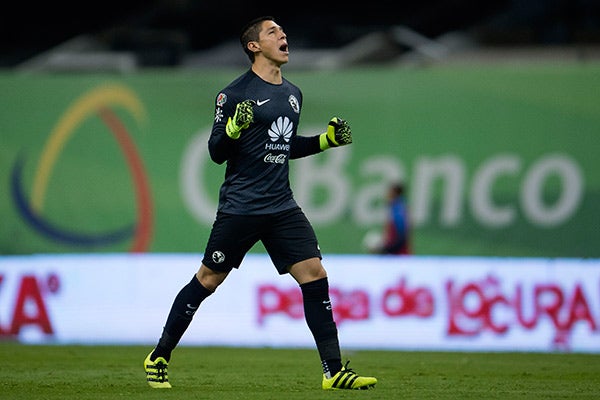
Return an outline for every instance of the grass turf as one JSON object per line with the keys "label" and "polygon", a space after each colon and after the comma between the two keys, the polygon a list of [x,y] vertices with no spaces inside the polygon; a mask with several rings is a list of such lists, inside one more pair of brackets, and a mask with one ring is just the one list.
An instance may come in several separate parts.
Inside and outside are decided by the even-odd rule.
{"label": "grass turf", "polygon": [[151,348],[139,346],[67,346],[25,345],[12,342],[1,342],[0,399],[129,399],[242,399],[246,400],[281,399],[289,400],[350,399],[529,399],[596,399],[600,390],[600,354],[481,353],[373,351],[353,351],[344,353],[344,360],[351,359],[350,367],[360,374],[376,376],[379,382],[372,391],[325,391],[321,389],[321,371],[316,349],[292,349],[209,347],[179,347],[174,353],[169,372],[172,390],[152,389],[146,385],[142,362]]}

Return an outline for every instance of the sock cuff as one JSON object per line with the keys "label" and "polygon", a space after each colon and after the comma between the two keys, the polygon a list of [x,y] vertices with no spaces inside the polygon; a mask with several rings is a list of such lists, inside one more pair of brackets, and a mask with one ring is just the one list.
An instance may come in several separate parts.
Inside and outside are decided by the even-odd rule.
{"label": "sock cuff", "polygon": [[190,284],[194,291],[200,293],[202,298],[205,298],[212,294],[213,292],[208,289],[201,284],[196,277],[195,273],[190,282]]}
{"label": "sock cuff", "polygon": [[328,279],[329,278],[325,277],[320,279],[302,284],[300,286],[302,292],[305,297],[321,297],[324,293],[328,298],[328,293],[329,287],[328,283]]}
{"label": "sock cuff", "polygon": [[311,288],[315,288],[328,287],[328,279],[329,278],[325,277],[316,280],[301,284],[300,283],[300,287],[304,290],[310,290]]}

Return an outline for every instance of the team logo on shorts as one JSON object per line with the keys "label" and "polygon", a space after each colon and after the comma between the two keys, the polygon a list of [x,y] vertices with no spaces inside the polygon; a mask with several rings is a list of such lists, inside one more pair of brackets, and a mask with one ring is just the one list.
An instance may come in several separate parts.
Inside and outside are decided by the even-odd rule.
{"label": "team logo on shorts", "polygon": [[215,251],[214,253],[213,251],[212,258],[213,262],[214,262],[218,264],[224,262],[225,258],[225,255],[220,251]]}

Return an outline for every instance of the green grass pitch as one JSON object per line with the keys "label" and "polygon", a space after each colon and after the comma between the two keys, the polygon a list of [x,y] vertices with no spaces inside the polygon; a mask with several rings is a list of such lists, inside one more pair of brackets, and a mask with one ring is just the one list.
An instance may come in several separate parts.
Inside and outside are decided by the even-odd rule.
{"label": "green grass pitch", "polygon": [[144,346],[90,346],[26,345],[6,341],[0,343],[0,399],[20,400],[25,399],[145,399],[224,399],[247,400],[282,399],[286,400],[355,399],[387,400],[402,399],[597,399],[600,392],[600,355],[568,353],[541,354],[537,353],[492,353],[369,351],[345,351],[343,357],[351,360],[350,367],[360,374],[375,376],[380,380],[374,389],[367,391],[324,391],[320,388],[321,372],[316,349],[298,349],[195,347],[181,346],[174,352],[169,371],[172,390],[152,389],[146,385],[142,362],[151,348]]}

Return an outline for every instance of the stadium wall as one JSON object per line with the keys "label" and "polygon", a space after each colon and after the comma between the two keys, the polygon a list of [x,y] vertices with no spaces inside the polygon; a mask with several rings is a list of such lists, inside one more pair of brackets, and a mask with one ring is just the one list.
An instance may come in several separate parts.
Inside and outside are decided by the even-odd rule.
{"label": "stadium wall", "polygon": [[[330,289],[341,342],[344,349],[559,352],[600,353],[600,260],[479,257],[332,255],[324,258],[330,278]],[[192,277],[201,258],[198,254],[122,254],[94,254],[7,256],[0,257],[0,339],[32,344],[137,344],[154,345],[160,334],[172,300],[182,285]],[[181,345],[265,347],[314,347],[313,339],[304,321],[301,293],[293,278],[278,276],[267,255],[251,254],[244,261],[239,271],[233,271],[226,283],[204,302],[182,341]]]}
{"label": "stadium wall", "polygon": [[[600,115],[599,64],[580,64],[468,66],[442,66],[418,69],[383,68],[293,72],[285,75],[303,89],[304,101],[300,134],[319,134],[334,114],[348,119],[353,128],[354,144],[292,163],[291,181],[297,198],[313,222],[324,253],[363,254],[361,243],[369,231],[380,229],[384,216],[383,199],[388,181],[398,179],[407,182],[416,254],[527,257],[600,257],[599,209],[600,179]],[[240,70],[207,70],[180,72],[158,70],[129,74],[36,74],[0,73],[0,254],[71,253],[182,253],[202,251],[214,217],[218,188],[225,170],[208,159],[206,144],[213,118],[215,96]],[[259,245],[252,252],[263,253]]]}

